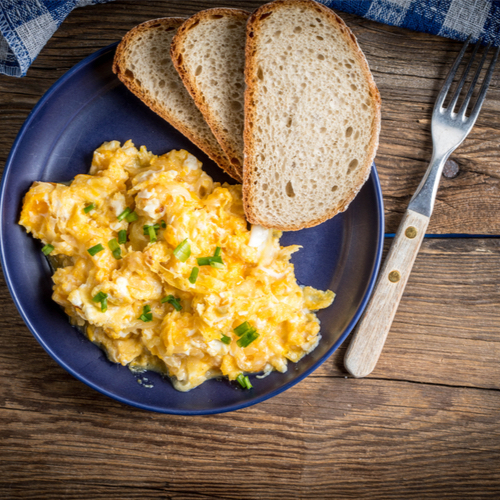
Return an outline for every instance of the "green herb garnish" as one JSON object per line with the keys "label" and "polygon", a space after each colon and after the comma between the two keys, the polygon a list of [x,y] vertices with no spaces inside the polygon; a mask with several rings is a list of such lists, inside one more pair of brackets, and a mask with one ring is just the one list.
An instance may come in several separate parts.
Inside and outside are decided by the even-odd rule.
{"label": "green herb garnish", "polygon": [[42,249],[42,253],[47,256],[48,255],[54,250],[54,246],[50,244],[46,244]]}
{"label": "green herb garnish", "polygon": [[92,210],[96,208],[94,203],[91,203],[87,205],[83,208],[84,213],[88,213]]}
{"label": "green herb garnish", "polygon": [[189,277],[189,281],[192,285],[193,284],[196,282],[199,272],[199,268],[198,267],[194,267],[191,272],[191,273]]}
{"label": "green herb garnish", "polygon": [[99,243],[99,244],[96,245],[92,247],[87,250],[88,252],[91,256],[95,256],[98,253],[104,250],[104,249],[103,245]]}
{"label": "green herb garnish", "polygon": [[179,299],[177,299],[172,295],[168,295],[168,296],[161,299],[161,303],[169,303],[178,311],[180,311],[182,308],[181,303],[180,305]]}
{"label": "green herb garnish", "polygon": [[191,254],[191,250],[189,242],[187,238],[181,242],[175,249],[173,253],[176,257],[176,258],[182,262],[184,262],[189,258]]}

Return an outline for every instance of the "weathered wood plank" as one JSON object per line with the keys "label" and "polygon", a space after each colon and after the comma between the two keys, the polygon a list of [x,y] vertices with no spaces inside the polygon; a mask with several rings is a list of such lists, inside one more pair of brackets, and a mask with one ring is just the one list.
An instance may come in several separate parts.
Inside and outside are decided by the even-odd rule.
{"label": "weathered wood plank", "polygon": [[496,498],[500,492],[500,436],[497,423],[500,416],[500,392],[432,386],[403,382],[311,377],[286,393],[253,408],[226,415],[190,418],[151,414],[113,402],[91,390],[56,368],[53,381],[59,384],[57,400],[48,394],[31,392],[29,386],[15,385],[22,393],[14,394],[1,403],[0,426],[2,473],[0,480],[0,492],[6,498],[73,498],[196,498],[248,499],[263,498],[368,498],[372,499],[471,498]]}
{"label": "weathered wood plank", "polygon": [[[413,381],[419,382],[500,389],[500,288],[498,284],[498,264],[500,256],[500,239],[425,239],[421,248],[380,359],[371,377]],[[343,366],[345,346],[332,356],[332,363],[325,363],[321,369],[315,372],[315,376],[336,376],[347,375]],[[391,241],[387,240],[386,252]]]}
{"label": "weathered wood plank", "polygon": [[[409,199],[420,181],[431,155],[430,118],[434,100],[452,58],[458,50],[461,44],[445,39],[386,26],[351,15],[341,14],[358,38],[372,69],[383,99],[383,126],[377,162],[385,197],[388,232],[395,232]],[[154,1],[143,3],[121,1],[75,10],[51,39],[29,71],[28,76],[21,80],[0,76],[0,126],[4,132],[0,138],[0,166],[4,163],[15,135],[33,106],[54,81],[83,58],[102,47],[118,40],[133,26],[148,19],[164,16],[188,16],[201,9],[218,5],[253,9],[265,2],[236,0],[223,2],[193,0],[187,1],[176,0],[168,2]],[[500,72],[496,71],[487,99],[476,125],[467,140],[452,156],[461,169],[456,179],[442,179],[434,214],[429,227],[429,233],[500,234],[500,161],[497,152],[500,142],[500,129],[497,118],[500,107]]]}

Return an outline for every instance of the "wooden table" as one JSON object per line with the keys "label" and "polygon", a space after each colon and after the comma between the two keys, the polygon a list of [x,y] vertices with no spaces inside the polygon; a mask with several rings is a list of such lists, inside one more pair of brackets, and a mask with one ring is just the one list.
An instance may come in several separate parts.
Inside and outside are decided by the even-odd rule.
{"label": "wooden table", "polygon": [[[500,240],[493,235],[500,235],[500,70],[496,72],[484,108],[468,139],[453,155],[459,175],[442,179],[434,214],[422,248],[378,366],[367,379],[348,378],[342,363],[345,347],[299,385],[266,402],[234,413],[202,417],[185,417],[154,414],[125,406],[97,393],[69,375],[46,354],[27,329],[16,310],[4,282],[0,286],[0,320],[2,336],[0,347],[0,498],[47,499],[153,498],[172,499],[345,499],[500,498]],[[369,61],[382,96],[382,133],[376,161],[384,193],[387,233],[393,233],[431,155],[430,118],[434,99],[460,43],[371,22],[355,16],[341,14],[356,36]],[[48,43],[23,80],[0,76],[0,162],[3,166],[19,128],[44,92],[62,75],[84,57],[117,40],[136,24],[160,16],[188,16],[203,8],[223,5],[253,9],[265,2],[188,0],[130,2],[124,0],[75,10]]]}

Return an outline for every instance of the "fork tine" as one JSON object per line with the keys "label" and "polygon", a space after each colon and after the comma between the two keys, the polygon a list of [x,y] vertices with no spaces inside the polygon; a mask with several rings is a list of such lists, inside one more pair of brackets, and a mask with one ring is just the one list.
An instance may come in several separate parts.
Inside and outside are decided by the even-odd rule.
{"label": "fork tine", "polygon": [[470,57],[467,65],[462,74],[461,78],[457,87],[454,95],[448,107],[451,112],[453,112],[459,98],[462,89],[465,83],[466,78],[469,72],[477,52],[481,44],[481,40],[478,40],[475,45],[472,53]]}
{"label": "fork tine", "polygon": [[438,95],[436,100],[434,109],[441,108],[451,85],[461,61],[470,41],[471,36],[469,36],[462,48],[449,72],[445,81]]}
{"label": "fork tine", "polygon": [[485,49],[482,56],[481,60],[474,76],[471,82],[466,96],[458,113],[462,119],[466,116],[465,115],[469,102],[471,98],[476,84],[481,72],[487,56],[489,50],[491,46],[490,42]]}
{"label": "fork tine", "polygon": [[484,78],[479,95],[469,118],[470,122],[474,124],[480,111],[486,95],[492,76],[495,66],[500,50],[500,45],[495,52],[487,72]]}

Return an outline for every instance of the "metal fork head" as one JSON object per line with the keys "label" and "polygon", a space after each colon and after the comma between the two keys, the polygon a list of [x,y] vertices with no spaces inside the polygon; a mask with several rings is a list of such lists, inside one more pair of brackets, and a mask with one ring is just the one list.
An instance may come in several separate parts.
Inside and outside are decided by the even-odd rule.
{"label": "metal fork head", "polygon": [[466,116],[466,112],[491,46],[491,42],[484,50],[481,59],[467,91],[465,98],[459,109],[454,111],[467,77],[481,45],[481,40],[477,41],[448,106],[444,108],[444,103],[470,41],[470,36],[463,46],[448,74],[446,79],[437,97],[432,116],[432,133],[434,148],[444,153],[453,151],[466,137],[476,121],[485,98],[499,53],[500,47],[496,49],[484,78],[477,98],[472,108],[470,116]]}

